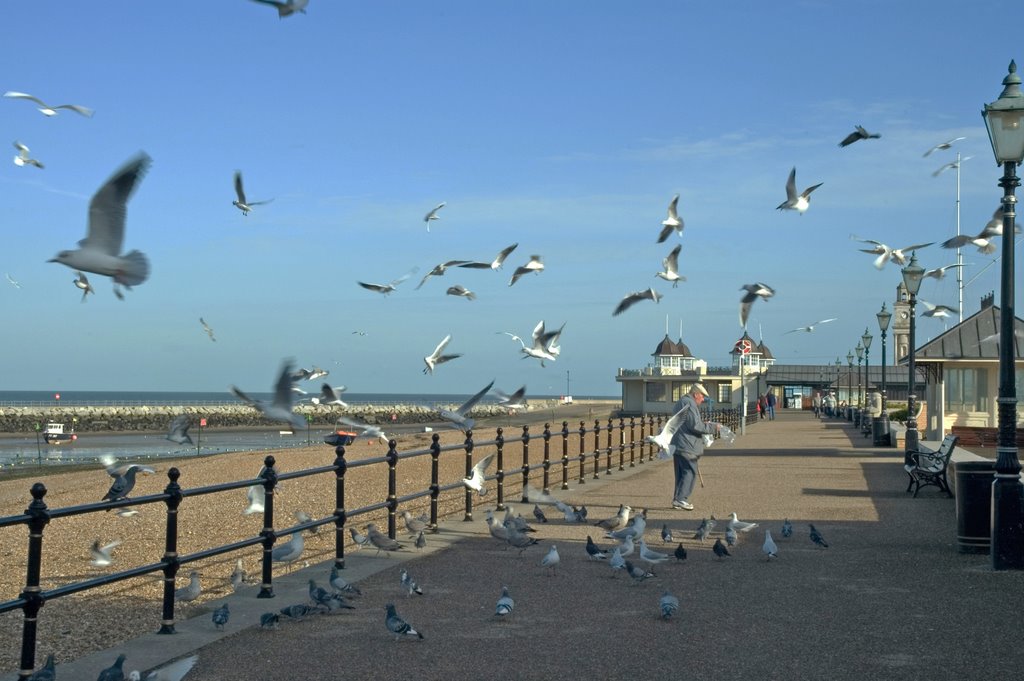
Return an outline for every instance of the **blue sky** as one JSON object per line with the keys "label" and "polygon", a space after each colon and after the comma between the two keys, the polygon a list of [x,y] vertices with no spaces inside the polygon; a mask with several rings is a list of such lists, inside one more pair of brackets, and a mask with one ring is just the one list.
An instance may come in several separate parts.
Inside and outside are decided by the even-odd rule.
{"label": "blue sky", "polygon": [[[22,284],[20,290],[0,280],[0,305],[5,323],[2,389],[55,390],[269,390],[282,357],[331,370],[328,381],[356,392],[473,393],[492,379],[507,392],[525,383],[530,394],[562,394],[568,370],[574,394],[617,394],[616,368],[641,368],[667,328],[712,365],[725,365],[740,329],[737,312],[741,284],[762,281],[777,289],[773,299],[755,304],[748,327],[784,363],[822,363],[847,354],[867,326],[877,337],[876,311],[893,300],[900,273],[893,264],[878,272],[850,234],[899,246],[946,239],[956,234],[956,175],[931,173],[962,152],[961,226],[977,233],[997,208],[1002,189],[979,111],[998,97],[1010,58],[1024,59],[1019,40],[999,40],[997,17],[1020,14],[1018,3],[996,1],[980,9],[963,2],[652,2],[568,1],[350,2],[311,0],[307,14],[279,20],[273,8],[245,0],[195,4],[113,0],[100,4],[63,1],[15,3],[4,9],[9,38],[0,44],[5,90],[29,92],[51,103],[80,103],[96,110],[91,120],[66,111],[47,119],[26,101],[0,99],[0,128],[47,165],[44,170],[0,162],[1,269]],[[141,149],[154,163],[130,202],[124,248],[144,251],[152,263],[151,278],[117,301],[104,277],[91,276],[97,294],[81,305],[71,269],[46,261],[84,236],[89,198],[115,169]],[[546,367],[519,358],[518,345],[501,331],[527,336],[541,318],[551,327],[565,324],[560,358]],[[999,264],[965,249],[964,315],[975,313],[981,295],[998,288]],[[512,242],[520,243],[501,272],[456,269],[414,288],[433,265],[449,259],[488,260]],[[823,181],[804,216],[776,210],[794,165],[799,189]],[[424,377],[422,359],[448,333],[461,357]],[[670,198],[678,192],[686,232],[655,243]],[[275,199],[245,217],[232,206],[234,170],[242,170],[249,199]],[[653,275],[677,242],[685,281],[675,289]],[[665,296],[657,306],[645,300],[616,318],[610,314],[624,294],[653,286]],[[956,277],[922,285],[921,299],[956,306]],[[396,279],[416,266],[420,271],[386,298],[355,285]],[[536,252],[548,269],[507,286],[512,270]],[[951,264],[956,255],[935,245],[918,253],[925,268]],[[883,136],[841,149],[836,145],[857,123]],[[922,340],[943,332],[942,321],[923,318],[918,326]],[[952,150],[921,157],[932,144],[965,135]],[[811,334],[783,332],[828,317],[839,317]],[[444,295],[457,282],[477,293],[475,302]],[[422,216],[440,201],[448,202],[428,234]],[[212,344],[198,324],[202,315],[219,340]]]}

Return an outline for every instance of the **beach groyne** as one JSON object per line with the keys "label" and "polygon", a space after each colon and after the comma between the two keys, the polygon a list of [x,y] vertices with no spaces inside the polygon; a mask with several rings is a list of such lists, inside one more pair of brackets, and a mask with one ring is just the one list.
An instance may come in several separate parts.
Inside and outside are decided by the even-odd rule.
{"label": "beach groyne", "polygon": [[[254,408],[241,404],[209,406],[170,405],[101,407],[85,406],[41,406],[0,407],[0,433],[32,433],[45,428],[48,422],[58,422],[77,432],[164,432],[175,415],[185,414],[191,417],[193,427],[197,427],[201,419],[206,419],[206,428],[271,428],[281,426],[263,418]],[[433,423],[441,420],[437,408],[411,404],[379,405],[352,405],[346,406],[300,405],[295,408],[295,412],[307,418],[312,426],[333,426],[341,416],[376,425]],[[472,414],[476,419],[505,415],[508,411],[499,405],[481,405],[473,409]],[[546,403],[536,403],[532,409],[550,408]],[[452,404],[444,408],[455,409],[460,405]]]}

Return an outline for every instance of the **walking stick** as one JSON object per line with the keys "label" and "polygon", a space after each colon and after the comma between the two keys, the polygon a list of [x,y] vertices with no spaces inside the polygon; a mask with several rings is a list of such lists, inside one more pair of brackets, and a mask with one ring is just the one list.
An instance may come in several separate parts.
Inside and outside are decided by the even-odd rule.
{"label": "walking stick", "polygon": [[698,476],[701,488],[704,488],[705,486],[703,478],[699,468],[698,469]]}

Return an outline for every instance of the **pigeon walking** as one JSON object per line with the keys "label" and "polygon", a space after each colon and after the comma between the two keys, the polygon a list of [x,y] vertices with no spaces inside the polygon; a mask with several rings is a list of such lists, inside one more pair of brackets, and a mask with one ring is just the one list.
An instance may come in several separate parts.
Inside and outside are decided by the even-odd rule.
{"label": "pigeon walking", "polygon": [[713,546],[713,551],[718,558],[721,559],[727,556],[731,556],[731,554],[728,550],[725,544],[720,539],[716,539],[715,543]]}
{"label": "pigeon walking", "polygon": [[663,527],[661,531],[661,539],[663,543],[673,543],[673,534],[671,530],[667,525],[668,524],[663,524]]}
{"label": "pigeon walking", "polygon": [[731,527],[727,527],[725,533],[725,537],[728,548],[735,545],[737,541],[737,534],[735,530]]}
{"label": "pigeon walking", "polygon": [[674,555],[677,561],[681,561],[686,560],[687,556],[687,552],[685,548],[681,542],[680,542],[674,552]]}
{"label": "pigeon walking", "polygon": [[671,619],[679,609],[679,599],[666,590],[660,599],[659,604],[662,618],[666,620]]}
{"label": "pigeon walking", "polygon": [[123,665],[126,659],[126,655],[122,653],[117,658],[113,665],[101,671],[96,681],[125,681],[125,676],[123,670]]}
{"label": "pigeon walking", "polygon": [[332,566],[329,579],[329,584],[336,593],[347,595],[361,596],[363,592],[355,585],[350,583],[342,577],[337,567]]}
{"label": "pigeon walking", "polygon": [[813,543],[818,546],[822,548],[828,548],[829,544],[825,540],[818,530],[817,530],[813,524],[809,524],[810,532],[810,538]]}
{"label": "pigeon walking", "polygon": [[608,558],[608,554],[597,546],[589,534],[587,537],[586,550],[589,558],[596,560],[603,560]]}
{"label": "pigeon walking", "polygon": [[791,537],[793,531],[793,527],[788,518],[786,518],[782,526],[781,533],[782,537],[787,538]]}
{"label": "pigeon walking", "polygon": [[410,536],[420,533],[429,528],[429,523],[426,522],[418,518],[413,517],[411,513],[407,510],[403,510],[401,513],[403,519],[407,530]]}
{"label": "pigeon walking", "polygon": [[425,536],[423,531],[420,531],[415,540],[414,545],[419,551],[426,547],[427,543]]}
{"label": "pigeon walking", "polygon": [[639,584],[650,578],[656,577],[654,572],[635,565],[626,559],[625,564],[625,570],[633,579],[635,584]]}
{"label": "pigeon walking", "polygon": [[229,611],[229,606],[227,602],[212,612],[212,621],[217,630],[223,630],[229,619],[230,614]]}
{"label": "pigeon walking", "polygon": [[385,606],[386,614],[385,623],[388,630],[395,635],[395,641],[399,640],[404,636],[413,636],[423,640],[424,636],[415,629],[398,615],[393,604],[389,603]]}
{"label": "pigeon walking", "polygon": [[533,510],[533,514],[536,520],[542,523],[547,523],[548,520],[539,505],[535,504]]}
{"label": "pigeon walking", "polygon": [[514,601],[509,594],[507,586],[502,586],[502,592],[497,602],[496,606],[495,617],[504,618],[511,615],[515,605]]}
{"label": "pigeon walking", "polygon": [[400,584],[408,597],[414,594],[423,595],[424,593],[422,589],[418,583],[412,579],[404,567],[400,572]]}
{"label": "pigeon walking", "polygon": [[366,546],[369,542],[369,538],[365,535],[357,531],[357,529],[353,527],[350,527],[349,530],[353,541],[357,547],[361,547]]}

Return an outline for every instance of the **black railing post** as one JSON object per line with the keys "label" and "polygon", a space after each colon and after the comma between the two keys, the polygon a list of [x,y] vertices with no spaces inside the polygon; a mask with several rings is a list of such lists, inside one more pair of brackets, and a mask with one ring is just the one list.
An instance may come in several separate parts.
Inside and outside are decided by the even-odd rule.
{"label": "black railing post", "polygon": [[530,462],[529,453],[529,425],[522,425],[523,432],[521,437],[522,445],[523,462],[522,471],[523,478],[522,489],[522,503],[527,503],[529,500],[527,494],[527,490],[529,479]]}
{"label": "black railing post", "polygon": [[578,432],[579,436],[579,473],[578,483],[581,485],[585,484],[585,474],[586,452],[585,437],[586,433],[585,422],[581,420]]}
{"label": "black railing post", "polygon": [[274,509],[274,493],[277,483],[277,473],[274,467],[277,461],[271,454],[264,459],[264,467],[261,473],[263,481],[265,499],[263,516],[264,526],[260,534],[263,538],[263,552],[261,570],[261,587],[256,598],[273,598],[272,563],[272,550],[277,537],[273,527],[274,523],[273,513]]}
{"label": "black railing post", "polygon": [[653,417],[648,414],[642,414],[640,420],[640,435],[639,450],[638,463],[643,465],[645,452],[647,431],[650,421]]}
{"label": "black railing post", "polygon": [[599,479],[599,475],[600,455],[601,453],[599,436],[601,429],[600,421],[595,418],[594,425],[594,466],[593,479]]}
{"label": "black railing post", "polygon": [[606,430],[607,434],[606,439],[607,444],[606,451],[606,465],[605,474],[610,476],[612,465],[612,439],[613,421],[610,416],[607,421]]}
{"label": "black railing post", "polygon": [[562,437],[562,477],[561,490],[569,490],[568,479],[569,458],[568,453],[568,443],[569,431],[567,421],[563,421],[561,433]]}
{"label": "black railing post", "polygon": [[397,529],[396,524],[397,508],[398,504],[397,499],[397,466],[398,460],[397,443],[394,438],[388,441],[389,447],[386,457],[388,468],[388,495],[387,499],[388,517],[388,536],[392,539],[396,538]]}
{"label": "black railing post", "polygon": [[438,521],[438,503],[440,491],[439,476],[439,460],[441,449],[439,442],[440,436],[437,432],[432,435],[432,442],[430,447],[431,453],[431,481],[430,522],[432,527],[436,528]]}
{"label": "black railing post", "polygon": [[619,462],[618,471],[624,471],[625,436],[625,431],[624,418],[620,417],[618,426],[619,428],[620,439],[619,448]]}
{"label": "black railing post", "polygon": [[496,480],[497,495],[496,502],[496,511],[500,511],[505,510],[504,502],[504,487],[503,482],[504,478],[503,455],[503,447],[504,441],[503,432],[503,428],[498,427],[495,440],[496,442],[496,457],[497,461]]}
{"label": "black railing post", "polygon": [[629,445],[630,455],[630,460],[629,467],[635,467],[635,417],[631,416],[629,425],[630,433],[630,441]]}
{"label": "black railing post", "polygon": [[336,491],[335,528],[336,552],[334,566],[339,569],[345,569],[345,526],[346,522],[345,497],[345,477],[347,470],[347,463],[345,459],[345,446],[336,446],[335,451],[335,459],[334,463],[336,478]]}
{"label": "black railing post", "polygon": [[[465,478],[471,478],[473,473],[473,461],[472,454],[474,447],[474,443],[472,437],[472,430],[467,430],[464,442],[465,456]],[[473,521],[473,491],[467,487],[465,493],[465,506],[464,521]]]}
{"label": "black railing post", "polygon": [[177,549],[178,527],[178,509],[182,499],[181,491],[178,481],[180,474],[179,468],[173,467],[168,470],[169,482],[164,491],[168,496],[167,500],[165,541],[163,589],[162,610],[162,620],[158,634],[175,634],[174,617],[174,596],[176,575],[180,566]]}
{"label": "black railing post", "polygon": [[32,499],[25,513],[32,518],[28,523],[29,534],[28,561],[25,588],[20,596],[25,600],[21,654],[19,677],[23,679],[33,674],[37,641],[38,613],[44,603],[41,597],[40,577],[41,573],[43,529],[50,520],[50,516],[43,498],[48,491],[42,482],[37,482],[29,489]]}
{"label": "black railing post", "polygon": [[549,484],[550,454],[550,441],[551,435],[549,423],[545,423],[543,435],[544,446],[543,461],[543,494],[550,494]]}

